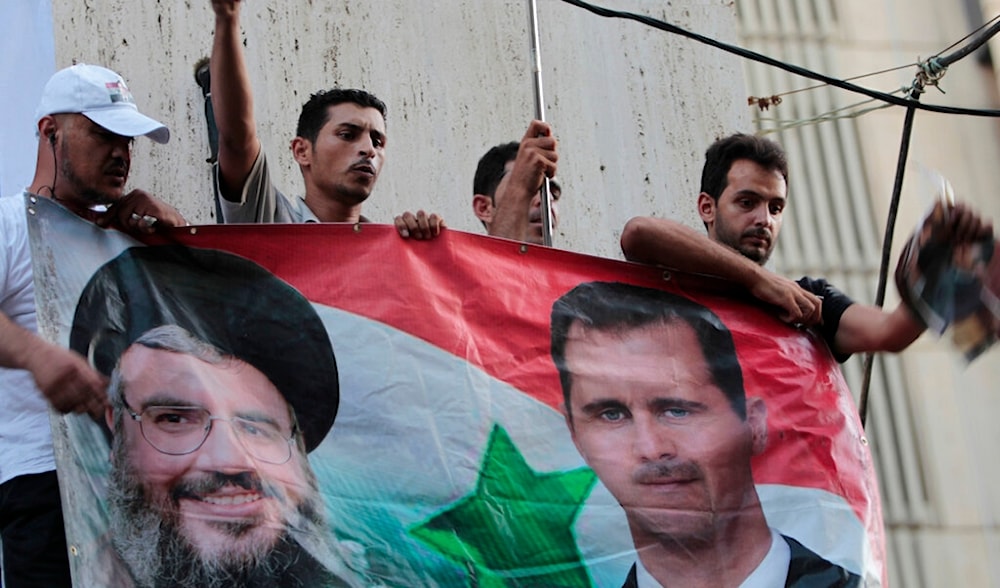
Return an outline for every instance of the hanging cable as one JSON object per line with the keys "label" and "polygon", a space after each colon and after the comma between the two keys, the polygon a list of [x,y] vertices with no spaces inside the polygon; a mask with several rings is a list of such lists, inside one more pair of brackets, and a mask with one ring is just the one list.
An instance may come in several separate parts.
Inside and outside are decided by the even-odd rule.
{"label": "hanging cable", "polygon": [[[904,88],[903,92],[910,97],[914,91],[923,92],[924,86],[933,86],[943,93],[946,93],[940,88],[939,81],[944,75],[946,68],[941,65],[940,56],[945,52],[957,46],[977,33],[986,29],[989,24],[1000,19],[1000,14],[989,21],[937,53],[930,59],[845,78],[842,80],[848,82],[893,72],[912,67],[918,67],[917,77],[909,88]],[[774,128],[765,130],[764,134],[820,122],[824,122],[849,118],[855,118],[873,111],[880,110],[892,104],[886,104],[839,116],[832,116],[832,114],[876,100],[872,98],[869,100],[832,110],[814,117],[780,124],[779,119],[756,118],[755,122],[768,121],[778,124]],[[774,94],[768,97],[748,97],[748,104],[758,106],[760,110],[766,110],[771,106],[778,106],[784,97],[798,93],[828,87],[829,84],[821,83]]]}
{"label": "hanging cable", "polygon": [[[888,73],[917,66],[919,66],[920,62],[916,62],[877,71],[850,77],[843,80],[847,82]],[[778,93],[774,96],[782,97],[806,91],[827,87],[830,85],[823,83]]]}
{"label": "hanging cable", "polygon": [[[816,80],[844,90],[865,95],[894,105],[908,107],[931,112],[986,117],[1000,117],[1000,110],[953,107],[915,102],[903,97],[897,97],[890,94],[874,90],[816,72],[740,47],[728,44],[681,28],[648,16],[629,12],[613,10],[593,5],[581,0],[560,0],[563,2],[583,9],[602,17],[632,20],[660,30],[686,37],[733,54],[784,70],[796,75]],[[1000,29],[1000,20],[992,26],[982,36],[987,38]],[[965,55],[961,55],[948,61],[938,61],[945,66]],[[969,53],[983,43],[962,49]]]}
{"label": "hanging cable", "polygon": [[873,99],[829,111],[826,113],[809,118],[783,122],[779,119],[759,117],[754,122],[770,122],[776,126],[761,129],[756,133],[762,136],[818,123],[857,118],[868,113],[892,107],[888,104],[882,104],[838,115],[842,111],[877,101]]}
{"label": "hanging cable", "polygon": [[[925,85],[936,85],[949,65],[972,53],[1000,30],[1000,20],[998,20],[970,43],[950,54],[930,59],[922,66],[915,79],[908,96],[911,100],[905,116],[901,143],[892,195],[890,203],[882,249],[882,254],[875,305],[881,307],[884,303],[892,240],[900,199],[915,110]],[[865,355],[862,388],[859,399],[859,414],[863,427],[867,417],[868,401],[874,357],[871,352]]]}
{"label": "hanging cable", "polygon": [[[883,306],[886,292],[887,272],[891,259],[891,247],[900,198],[915,112],[916,108],[907,108],[904,120],[900,149],[898,157],[892,197],[887,218],[881,256],[880,275],[876,294],[875,305],[879,307]],[[859,417],[863,428],[867,418],[868,402],[871,378],[875,354],[869,351],[864,357],[862,390],[859,396]]]}
{"label": "hanging cable", "polygon": [[[907,90],[905,97],[899,97],[860,86],[769,57],[744,48],[728,44],[681,28],[645,15],[608,9],[590,4],[581,0],[562,0],[563,2],[583,9],[603,17],[632,20],[654,28],[682,36],[742,57],[781,69],[790,73],[822,82],[841,89],[865,95],[892,105],[905,106],[906,110],[895,179],[883,243],[879,281],[875,304],[881,307],[884,301],[890,253],[914,118],[916,110],[961,115],[995,117],[1000,116],[1000,111],[996,110],[960,108],[926,104],[918,100],[928,84],[935,87],[949,66],[977,49],[1000,31],[1000,18],[991,19],[992,25],[981,27],[982,32],[968,44],[948,55],[938,55],[920,63],[913,85]],[[862,393],[859,402],[859,415],[863,426],[866,420],[873,354],[866,354]]]}
{"label": "hanging cable", "polygon": [[936,55],[939,56],[943,53],[950,50],[964,42],[978,33],[986,29],[995,21],[1000,21],[1000,13],[987,22],[970,32],[960,39],[942,50]]}

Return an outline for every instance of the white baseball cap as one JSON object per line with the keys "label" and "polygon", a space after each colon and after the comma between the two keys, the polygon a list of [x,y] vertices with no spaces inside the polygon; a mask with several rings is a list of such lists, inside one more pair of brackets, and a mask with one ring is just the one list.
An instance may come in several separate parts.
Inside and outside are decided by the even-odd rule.
{"label": "white baseball cap", "polygon": [[36,114],[36,122],[46,115],[69,113],[82,114],[98,125],[118,135],[130,137],[144,135],[161,144],[167,143],[170,136],[169,129],[161,123],[140,113],[123,78],[113,71],[102,67],[85,64],[77,64],[56,72],[46,84]]}

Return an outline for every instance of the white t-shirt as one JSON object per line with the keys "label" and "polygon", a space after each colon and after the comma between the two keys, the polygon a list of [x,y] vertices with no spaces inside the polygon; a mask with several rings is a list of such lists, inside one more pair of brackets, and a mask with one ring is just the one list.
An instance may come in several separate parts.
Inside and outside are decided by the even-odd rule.
{"label": "white t-shirt", "polygon": [[[0,484],[20,475],[39,473],[55,470],[48,404],[35,385],[31,374],[26,371],[0,368],[0,464]],[[0,311],[16,324],[32,332],[37,332],[31,254],[26,217],[24,193],[16,196],[0,198]]]}

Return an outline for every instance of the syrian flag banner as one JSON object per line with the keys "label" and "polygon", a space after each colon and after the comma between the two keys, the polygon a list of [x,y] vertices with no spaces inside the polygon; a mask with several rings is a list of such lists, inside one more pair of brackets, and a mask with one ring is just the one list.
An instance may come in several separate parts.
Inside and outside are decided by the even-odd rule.
{"label": "syrian flag banner", "polygon": [[39,329],[44,337],[79,352],[109,379],[109,412],[100,421],[84,415],[52,416],[75,586],[623,586],[650,575],[661,580],[715,567],[733,585],[786,577],[788,586],[885,586],[884,538],[875,472],[856,408],[838,367],[818,334],[784,325],[771,312],[691,275],[449,230],[433,241],[404,240],[384,225],[218,225],[171,229],[141,241],[85,222],[49,199],[25,202],[31,236]]}

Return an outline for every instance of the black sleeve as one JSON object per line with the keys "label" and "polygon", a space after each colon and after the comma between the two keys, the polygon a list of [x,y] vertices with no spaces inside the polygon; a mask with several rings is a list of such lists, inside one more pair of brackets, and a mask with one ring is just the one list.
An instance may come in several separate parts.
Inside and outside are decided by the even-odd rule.
{"label": "black sleeve", "polygon": [[800,287],[813,294],[822,298],[822,314],[823,324],[817,328],[838,362],[843,363],[849,358],[851,354],[842,354],[837,351],[834,345],[835,338],[842,314],[855,302],[849,297],[823,279],[816,279],[804,277],[797,281]]}

